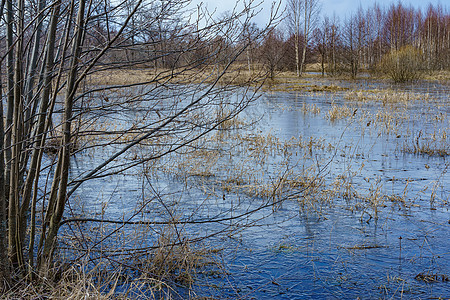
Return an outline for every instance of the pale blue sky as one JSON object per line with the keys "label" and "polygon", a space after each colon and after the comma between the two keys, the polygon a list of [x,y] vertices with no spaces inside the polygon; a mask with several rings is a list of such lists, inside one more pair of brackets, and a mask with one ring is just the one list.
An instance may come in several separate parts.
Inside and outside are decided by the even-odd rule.
{"label": "pale blue sky", "polygon": [[[363,8],[372,7],[375,1],[369,0],[321,0],[322,6],[321,15],[327,15],[331,17],[334,11],[340,19],[343,19],[351,13],[356,11],[360,4]],[[400,0],[406,6],[412,5],[413,7],[422,9],[422,11],[426,10],[429,3],[436,5],[440,3],[448,12],[450,8],[449,1],[447,0]],[[194,0],[197,2],[204,2],[211,12],[216,7],[218,13],[233,9],[235,1],[231,0]],[[263,10],[257,18],[256,21],[261,27],[269,17],[270,8],[273,1],[263,0],[261,6]],[[393,3],[397,4],[398,0],[377,0],[376,2],[382,6],[388,6]],[[282,0],[282,8],[285,8],[285,0]],[[254,0],[254,3],[258,3],[258,0]]]}

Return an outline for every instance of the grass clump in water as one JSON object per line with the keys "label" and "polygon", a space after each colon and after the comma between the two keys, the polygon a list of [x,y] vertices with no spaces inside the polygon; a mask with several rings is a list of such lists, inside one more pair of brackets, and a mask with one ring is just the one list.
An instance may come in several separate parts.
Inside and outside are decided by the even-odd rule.
{"label": "grass clump in water", "polygon": [[423,132],[424,131],[420,130],[417,135],[404,145],[404,151],[408,153],[424,155],[433,156],[439,156],[444,157],[450,155],[450,145],[448,139],[447,132],[444,130],[439,130],[438,132],[434,132],[428,137],[423,137]]}

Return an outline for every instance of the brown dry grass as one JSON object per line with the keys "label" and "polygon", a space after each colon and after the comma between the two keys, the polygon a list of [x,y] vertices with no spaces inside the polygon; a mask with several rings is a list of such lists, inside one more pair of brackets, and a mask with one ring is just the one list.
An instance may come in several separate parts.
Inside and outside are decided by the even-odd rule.
{"label": "brown dry grass", "polygon": [[[192,247],[189,242],[184,240],[176,245],[175,241],[178,237],[172,227],[165,230],[158,240],[158,247],[144,255],[135,255],[127,259],[122,266],[117,267],[120,263],[114,266],[101,262],[92,267],[86,259],[70,265],[62,264],[48,270],[44,276],[36,274],[33,281],[23,280],[0,295],[0,300],[25,299],[54,299],[69,300],[86,299],[90,300],[105,299],[133,299],[137,298],[154,299],[167,299],[180,298],[177,291],[181,285],[190,290],[200,273],[206,270],[220,274],[217,262],[212,259],[213,255],[222,250],[203,247],[199,249]],[[112,262],[118,262],[117,258],[113,257]],[[195,293],[189,299],[196,299]]]}
{"label": "brown dry grass", "polygon": [[433,71],[429,74],[425,74],[424,77],[425,80],[435,80],[447,82],[450,81],[450,70],[442,70],[438,71]]}
{"label": "brown dry grass", "polygon": [[[91,85],[123,85],[150,82],[161,84],[168,81],[173,84],[198,84],[202,83],[209,84],[215,82],[218,76],[222,76],[218,84],[241,86],[247,86],[264,84],[264,90],[277,91],[284,91],[331,92],[347,90],[347,88],[340,87],[336,85],[311,85],[310,79],[322,77],[318,74],[303,73],[302,77],[298,77],[295,72],[287,71],[278,71],[274,80],[267,79],[267,74],[263,66],[254,64],[251,72],[248,69],[246,64],[235,64],[228,69],[225,74],[221,74],[223,70],[223,66],[210,66],[200,69],[193,69],[187,70],[179,69],[147,68],[125,69],[103,70],[98,70],[89,75],[86,82]],[[313,71],[314,73],[317,69],[313,65],[307,68],[308,72]]]}
{"label": "brown dry grass", "polygon": [[104,70],[98,70],[88,76],[86,82],[91,85],[123,85],[145,83],[155,83],[162,84],[166,83],[177,84],[199,84],[203,83],[208,84],[215,82],[220,75],[219,84],[242,85],[249,85],[262,83],[265,77],[263,71],[256,71],[250,72],[243,66],[235,65],[222,74],[224,68],[220,66],[216,67],[212,66],[201,69],[162,69],[146,68],[126,69]]}

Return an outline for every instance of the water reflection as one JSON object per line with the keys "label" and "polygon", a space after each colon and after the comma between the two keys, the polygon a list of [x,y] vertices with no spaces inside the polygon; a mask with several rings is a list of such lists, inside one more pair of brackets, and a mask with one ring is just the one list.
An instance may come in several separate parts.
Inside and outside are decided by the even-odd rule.
{"label": "water reflection", "polygon": [[[416,279],[416,275],[422,273],[450,275],[448,200],[450,193],[450,179],[447,174],[448,156],[410,154],[404,148],[414,141],[416,132],[450,131],[448,117],[448,87],[435,84],[388,86],[382,83],[340,83],[354,89],[391,89],[398,92],[430,93],[433,100],[425,101],[417,100],[387,107],[380,102],[369,101],[364,103],[346,99],[346,91],[331,93],[267,93],[244,115],[244,119],[261,118],[254,129],[255,135],[271,134],[283,142],[295,137],[322,145],[312,147],[307,159],[298,153],[290,153],[287,160],[274,155],[267,157],[264,167],[246,166],[264,172],[263,179],[268,180],[275,178],[281,164],[286,162],[290,171],[299,173],[311,166],[327,167],[323,175],[329,186],[338,178],[342,179],[337,188],[344,188],[344,182],[358,197],[343,197],[341,193],[334,199],[302,202],[301,197],[284,202],[275,210],[269,206],[243,218],[209,224],[188,224],[181,226],[187,237],[201,236],[231,228],[229,236],[218,236],[209,240],[211,247],[223,249],[217,255],[227,272],[216,278],[205,276],[199,278],[197,290],[221,298],[264,299],[346,298],[413,298],[448,297],[449,282],[438,281],[430,284]],[[266,199],[251,197],[243,192],[226,191],[221,184],[227,176],[225,171],[246,160],[242,153],[226,153],[218,159],[214,167],[223,170],[212,175],[184,180],[163,172],[157,172],[146,178],[142,176],[143,169],[131,168],[126,176],[84,183],[76,194],[81,200],[77,209],[86,214],[107,214],[109,218],[126,219],[136,213],[136,203],[155,197],[149,190],[150,185],[165,201],[151,200],[146,211],[138,214],[148,220],[162,220],[177,211],[177,218],[185,220],[219,219],[241,214],[261,206]],[[72,163],[73,178],[89,169],[99,157],[90,153],[80,153]],[[331,122],[330,116],[333,106],[348,107],[350,114]],[[320,112],[305,111],[305,105],[315,105]],[[432,117],[443,112],[442,121],[434,122]],[[152,245],[154,237],[149,237],[148,245]],[[442,142],[448,147],[448,137]],[[387,111],[394,114],[390,120]],[[246,230],[235,230],[240,226]]]}

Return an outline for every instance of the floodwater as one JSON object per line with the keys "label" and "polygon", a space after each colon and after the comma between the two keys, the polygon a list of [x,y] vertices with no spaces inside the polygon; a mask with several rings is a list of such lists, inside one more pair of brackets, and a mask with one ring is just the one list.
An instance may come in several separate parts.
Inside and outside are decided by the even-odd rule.
{"label": "floodwater", "polygon": [[[343,82],[315,80],[314,84],[321,86],[337,84],[347,89],[332,91],[301,91],[265,92],[250,108],[237,118],[239,127],[211,140],[212,155],[186,154],[188,159],[178,160],[173,156],[149,169],[131,168],[123,175],[85,182],[76,193],[77,202],[71,209],[84,216],[101,218],[139,221],[190,220],[190,224],[177,225],[174,231],[185,239],[200,239],[192,248],[209,248],[216,263],[201,267],[189,289],[180,285],[173,297],[201,296],[225,299],[423,299],[450,298],[450,221],[449,206],[450,196],[449,155],[450,151],[449,86],[436,83],[427,83],[391,86],[383,82]],[[129,228],[125,238],[140,235],[125,244],[128,248],[152,246],[167,227],[154,225],[148,232]],[[106,154],[97,149],[76,154],[71,169],[73,178],[87,170]],[[101,240],[110,229],[105,224],[104,232],[96,231],[92,239]],[[140,204],[147,201],[145,209],[140,210]],[[207,219],[217,221],[202,223]]]}

